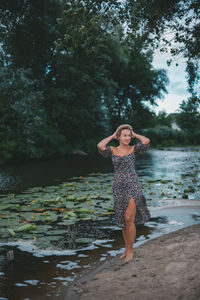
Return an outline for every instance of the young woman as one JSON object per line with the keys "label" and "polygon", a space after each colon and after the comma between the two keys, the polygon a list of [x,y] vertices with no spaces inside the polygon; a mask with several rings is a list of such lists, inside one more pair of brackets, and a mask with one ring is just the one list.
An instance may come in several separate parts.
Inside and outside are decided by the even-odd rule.
{"label": "young woman", "polygon": [[[111,157],[114,168],[114,178],[113,191],[114,201],[115,217],[118,224],[122,229],[122,232],[125,244],[125,251],[119,258],[125,258],[125,263],[133,259],[133,246],[136,236],[136,224],[142,224],[148,221],[150,217],[150,213],[146,205],[146,200],[143,195],[141,185],[139,182],[135,169],[135,159],[136,155],[148,150],[150,141],[149,139],[141,135],[134,133],[132,128],[129,124],[125,124],[118,127],[115,133],[99,142],[97,146],[100,153],[104,157]],[[112,139],[117,139],[120,144],[116,147],[106,146]],[[129,145],[133,137],[140,141],[133,146]]]}

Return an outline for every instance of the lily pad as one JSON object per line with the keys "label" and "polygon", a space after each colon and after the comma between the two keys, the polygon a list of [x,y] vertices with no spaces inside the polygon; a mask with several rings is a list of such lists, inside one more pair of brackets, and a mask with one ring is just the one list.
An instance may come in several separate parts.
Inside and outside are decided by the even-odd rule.
{"label": "lily pad", "polygon": [[12,208],[10,204],[3,204],[5,205],[0,205],[0,211],[6,210]]}
{"label": "lily pad", "polygon": [[95,219],[95,217],[94,219],[92,215],[84,214],[80,214],[79,216],[79,220],[84,221]]}
{"label": "lily pad", "polygon": [[37,212],[43,212],[47,210],[43,208],[34,208],[36,209],[32,209],[32,211]]}
{"label": "lily pad", "polygon": [[84,208],[80,208],[75,211],[79,214],[84,214],[82,213],[87,214],[93,214],[94,212],[94,210]]}
{"label": "lily pad", "polygon": [[66,230],[51,230],[53,231],[48,231],[47,236],[50,235],[59,235],[66,234]]}
{"label": "lily pad", "polygon": [[71,219],[63,220],[62,222],[58,222],[58,225],[63,226],[74,225],[77,220],[76,218],[75,220],[70,218]]}
{"label": "lily pad", "polygon": [[76,198],[76,201],[83,201],[87,200],[87,197],[85,196],[80,197]]}
{"label": "lily pad", "polygon": [[72,211],[68,211],[67,214],[68,216],[72,217],[76,217],[76,213]]}
{"label": "lily pad", "polygon": [[62,235],[58,235],[60,236],[47,236],[36,239],[34,242],[35,245],[42,249],[51,248],[49,249],[53,249],[57,248],[50,242],[58,241],[57,242],[63,238]]}
{"label": "lily pad", "polygon": [[70,195],[66,197],[66,200],[71,201],[75,200],[75,197]]}
{"label": "lily pad", "polygon": [[13,237],[15,236],[15,232],[11,229],[8,229],[9,234]]}
{"label": "lily pad", "polygon": [[18,232],[28,231],[32,231],[36,229],[38,227],[34,224],[25,224],[20,226],[15,230]]}
{"label": "lily pad", "polygon": [[3,219],[9,218],[9,214],[8,213],[6,214],[2,214],[1,213],[0,218]]}
{"label": "lily pad", "polygon": [[110,211],[114,211],[114,207],[111,206],[106,208],[108,209],[106,210]]}

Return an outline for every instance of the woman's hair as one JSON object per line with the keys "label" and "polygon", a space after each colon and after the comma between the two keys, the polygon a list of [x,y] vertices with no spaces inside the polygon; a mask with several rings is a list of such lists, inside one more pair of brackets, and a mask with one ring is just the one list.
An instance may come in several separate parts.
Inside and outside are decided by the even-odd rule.
{"label": "woman's hair", "polygon": [[117,138],[119,138],[121,134],[122,130],[127,129],[131,131],[133,130],[132,126],[128,124],[123,124],[121,125],[117,128],[116,133]]}

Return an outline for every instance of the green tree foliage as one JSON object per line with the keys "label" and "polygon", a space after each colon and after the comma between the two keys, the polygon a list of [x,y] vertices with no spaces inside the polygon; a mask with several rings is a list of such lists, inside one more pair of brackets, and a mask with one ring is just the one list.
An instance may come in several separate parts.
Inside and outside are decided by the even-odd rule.
{"label": "green tree foliage", "polygon": [[[3,152],[6,157],[12,156],[12,152],[21,152],[24,147],[27,143],[33,144],[36,136],[37,128],[42,125],[41,110],[41,103],[43,96],[41,92],[37,88],[37,83],[33,80],[29,78],[31,72],[26,71],[23,69],[18,69],[14,71],[12,67],[2,67],[0,73],[0,112],[3,117],[0,121],[1,123],[1,147],[6,148]],[[21,146],[21,151],[18,150]]]}
{"label": "green tree foliage", "polygon": [[[162,98],[162,92],[166,92],[166,86],[168,82],[165,72],[162,70],[153,70],[151,65],[152,59],[152,53],[144,53],[142,47],[140,50],[136,45],[136,41],[131,41],[125,37],[125,33],[122,27],[123,23],[123,18],[119,20],[119,14],[122,7],[114,1],[69,1],[64,4],[63,15],[58,21],[60,31],[62,34],[56,42],[56,50],[57,64],[54,68],[49,70],[48,76],[49,80],[52,84],[51,90],[47,90],[47,105],[51,111],[51,115],[60,120],[59,127],[64,135],[72,135],[72,140],[73,145],[84,145],[86,140],[94,141],[94,137],[98,135],[97,140],[105,128],[102,128],[102,115],[104,115],[104,124],[110,125],[112,130],[122,122],[132,122],[132,119],[136,120],[135,124],[138,128],[148,126],[148,121],[152,118],[152,114],[144,102],[155,104],[157,98]],[[59,99],[59,107],[52,98],[53,92]],[[142,122],[142,114],[146,115],[146,123]],[[48,103],[52,103],[51,108]]]}
{"label": "green tree foliage", "polygon": [[177,116],[177,122],[181,129],[185,131],[186,131],[192,135],[195,132],[200,129],[200,117],[199,104],[195,99],[191,97],[187,101],[183,101],[180,105],[179,113]]}
{"label": "green tree foliage", "polygon": [[[168,83],[166,73],[162,70],[153,70],[152,65],[153,51],[158,43],[167,27],[165,20],[172,24],[180,12],[180,1],[165,1],[164,5],[159,1],[149,1],[145,0],[129,1],[72,0],[66,1],[52,0],[48,1],[20,0],[14,1],[10,0],[6,1],[0,0],[0,34],[1,42],[0,99],[0,112],[2,116],[0,121],[1,157],[8,158],[36,158],[66,154],[78,147],[91,153],[96,147],[97,140],[123,122],[130,122],[137,130],[150,127],[157,122],[162,125],[149,108],[149,104],[156,105],[156,100],[163,97]],[[197,82],[196,70],[192,58],[197,56],[195,51],[188,59],[190,71],[190,85],[192,94]]]}
{"label": "green tree foliage", "polygon": [[[188,145],[200,145],[200,117],[199,104],[196,100],[196,98],[190,97],[187,101],[183,101],[180,105],[179,112],[175,114],[168,115],[165,111],[161,112],[155,117],[154,122],[155,125],[148,129],[143,130],[148,136],[151,140],[151,144],[154,146],[162,146],[164,147]],[[174,120],[179,126],[179,130],[172,129],[171,125]]]}
{"label": "green tree foliage", "polygon": [[54,47],[54,42],[58,35],[56,19],[59,15],[60,11],[60,5],[58,0],[51,0],[47,1],[43,0],[38,1],[30,0],[15,0],[17,1],[9,0],[0,0],[0,37],[3,42],[3,53],[5,62],[10,64],[11,62],[17,68],[30,68],[35,77],[40,78],[44,78],[48,65],[51,64],[53,58],[52,54]]}
{"label": "green tree foliage", "polygon": [[[26,158],[30,157],[35,158],[39,158],[43,156],[49,156],[59,152],[62,147],[66,148],[66,139],[56,130],[49,124],[48,119],[43,107],[44,95],[39,89],[37,80],[32,79],[32,75],[31,70],[19,68],[14,70],[12,66],[8,66],[6,67],[2,67],[0,71],[0,115],[2,116],[0,120],[0,141],[1,139],[0,149],[2,156],[7,159],[13,158],[14,159],[23,157]],[[59,142],[60,148],[58,148],[55,141]]]}
{"label": "green tree foliage", "polygon": [[166,87],[168,83],[168,79],[164,70],[154,70],[151,64],[152,58],[151,53],[145,54],[135,46],[133,44],[128,46],[125,43],[124,47],[124,51],[126,59],[126,64],[122,66],[118,66],[119,69],[114,71],[113,75],[117,84],[117,88],[114,93],[114,100],[109,105],[112,125],[113,129],[120,123],[125,123],[129,122],[133,124],[135,130],[148,127],[151,125],[154,113],[150,111],[148,104],[155,105],[157,99],[163,97],[163,93],[167,93]]}
{"label": "green tree foliage", "polygon": [[158,114],[158,115],[156,119],[156,124],[158,125],[171,127],[172,120],[172,116],[167,114],[166,111],[160,111]]}
{"label": "green tree foliage", "polygon": [[[59,28],[62,34],[60,38],[56,40],[56,65],[48,71],[48,79],[51,85],[51,89],[46,91],[46,104],[51,116],[57,118],[59,128],[65,136],[71,135],[71,141],[74,146],[80,146],[84,144],[87,139],[93,139],[99,133],[101,126],[102,105],[101,100],[104,95],[112,94],[116,84],[110,74],[110,67],[112,59],[113,41],[112,36],[103,27],[104,21],[101,15],[96,12],[97,9],[94,3],[91,10],[81,1],[69,1],[64,4],[62,17],[58,20]],[[52,95],[58,99],[52,99]]]}
{"label": "green tree foliage", "polygon": [[158,147],[165,147],[178,146],[195,145],[195,143],[190,139],[188,134],[182,131],[175,130],[168,126],[164,125],[156,125],[155,127],[145,130],[144,133],[145,134],[151,139],[151,146]]}

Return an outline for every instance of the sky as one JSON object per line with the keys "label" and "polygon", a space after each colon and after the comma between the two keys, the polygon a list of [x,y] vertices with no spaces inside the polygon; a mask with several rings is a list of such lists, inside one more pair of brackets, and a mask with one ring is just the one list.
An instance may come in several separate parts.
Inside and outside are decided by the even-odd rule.
{"label": "sky", "polygon": [[[187,74],[185,71],[186,65],[184,61],[183,57],[176,58],[168,68],[166,61],[171,58],[170,54],[166,53],[161,53],[158,49],[154,57],[153,63],[153,67],[156,69],[166,69],[169,80],[169,85],[167,86],[168,94],[164,94],[164,99],[160,100],[159,98],[157,101],[158,106],[157,107],[153,107],[153,109],[156,113],[156,114],[160,111],[164,110],[168,113],[172,113],[176,112],[177,109],[179,109],[179,105],[182,101],[187,99],[189,97],[189,93],[187,91],[187,83],[186,78]],[[176,61],[180,65],[176,66]]]}

